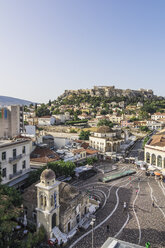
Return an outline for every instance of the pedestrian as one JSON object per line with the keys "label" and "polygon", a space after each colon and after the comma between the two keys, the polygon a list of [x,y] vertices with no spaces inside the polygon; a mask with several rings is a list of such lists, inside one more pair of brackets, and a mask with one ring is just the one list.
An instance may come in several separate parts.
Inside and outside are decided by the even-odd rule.
{"label": "pedestrian", "polygon": [[146,245],[146,248],[150,248],[151,246],[150,247],[150,242],[148,242],[144,245]]}
{"label": "pedestrian", "polygon": [[130,188],[132,188],[132,184],[130,184]]}
{"label": "pedestrian", "polygon": [[109,225],[107,225],[107,232],[109,232]]}
{"label": "pedestrian", "polygon": [[61,238],[60,243],[60,247],[64,246],[63,245],[63,240]]}
{"label": "pedestrian", "polygon": [[124,202],[123,207],[123,212],[126,211],[126,202]]}
{"label": "pedestrian", "polygon": [[138,179],[140,182],[140,177]]}
{"label": "pedestrian", "polygon": [[138,189],[136,189],[136,196],[138,193]]}
{"label": "pedestrian", "polygon": [[155,206],[154,201],[153,199],[152,206],[154,207]]}

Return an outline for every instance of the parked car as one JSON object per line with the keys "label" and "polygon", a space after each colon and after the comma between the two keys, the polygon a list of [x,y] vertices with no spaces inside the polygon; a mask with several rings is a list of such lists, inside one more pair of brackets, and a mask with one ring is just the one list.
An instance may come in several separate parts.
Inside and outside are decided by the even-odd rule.
{"label": "parked car", "polygon": [[51,246],[57,245],[58,243],[58,239],[56,238],[52,238],[48,240],[48,244]]}

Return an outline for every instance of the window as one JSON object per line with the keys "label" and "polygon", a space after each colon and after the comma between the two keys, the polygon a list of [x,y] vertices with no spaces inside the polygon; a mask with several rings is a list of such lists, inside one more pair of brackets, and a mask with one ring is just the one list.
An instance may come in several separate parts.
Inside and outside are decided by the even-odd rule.
{"label": "window", "polygon": [[26,167],[26,161],[25,159],[22,163],[22,169],[25,169]]}
{"label": "window", "polygon": [[6,160],[6,152],[2,152],[2,160]]}
{"label": "window", "polygon": [[47,205],[47,200],[45,195],[44,197],[44,207],[48,206]]}
{"label": "window", "polygon": [[2,171],[2,177],[6,177],[6,168],[3,168]]}
{"label": "window", "polygon": [[41,195],[40,198],[40,205],[43,206],[43,195]]}
{"label": "window", "polygon": [[16,149],[13,149],[13,158],[17,157],[16,156]]}
{"label": "window", "polygon": [[13,167],[13,174],[16,174],[17,170],[17,164],[14,164]]}
{"label": "window", "polygon": [[52,194],[51,196],[51,206],[55,205],[54,204],[54,199]]}
{"label": "window", "polygon": [[22,152],[24,155],[26,151],[26,147],[24,145],[22,148]]}

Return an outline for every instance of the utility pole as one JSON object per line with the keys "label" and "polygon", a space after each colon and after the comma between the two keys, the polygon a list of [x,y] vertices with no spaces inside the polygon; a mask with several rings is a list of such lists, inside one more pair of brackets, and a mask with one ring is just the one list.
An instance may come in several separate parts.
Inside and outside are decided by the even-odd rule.
{"label": "utility pole", "polygon": [[92,248],[94,247],[94,224],[96,219],[92,218],[92,220],[90,224],[91,224],[92,228]]}

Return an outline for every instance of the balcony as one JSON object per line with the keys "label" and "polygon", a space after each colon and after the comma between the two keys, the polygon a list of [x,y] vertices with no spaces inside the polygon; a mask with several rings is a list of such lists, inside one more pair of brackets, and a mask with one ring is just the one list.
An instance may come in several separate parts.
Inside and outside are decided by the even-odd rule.
{"label": "balcony", "polygon": [[15,156],[11,158],[9,158],[9,163],[15,162],[21,159],[22,158],[22,154]]}
{"label": "balcony", "polygon": [[22,174],[22,170],[17,171],[16,173],[12,174],[9,175],[9,179],[11,179],[15,177],[17,177],[17,176]]}

